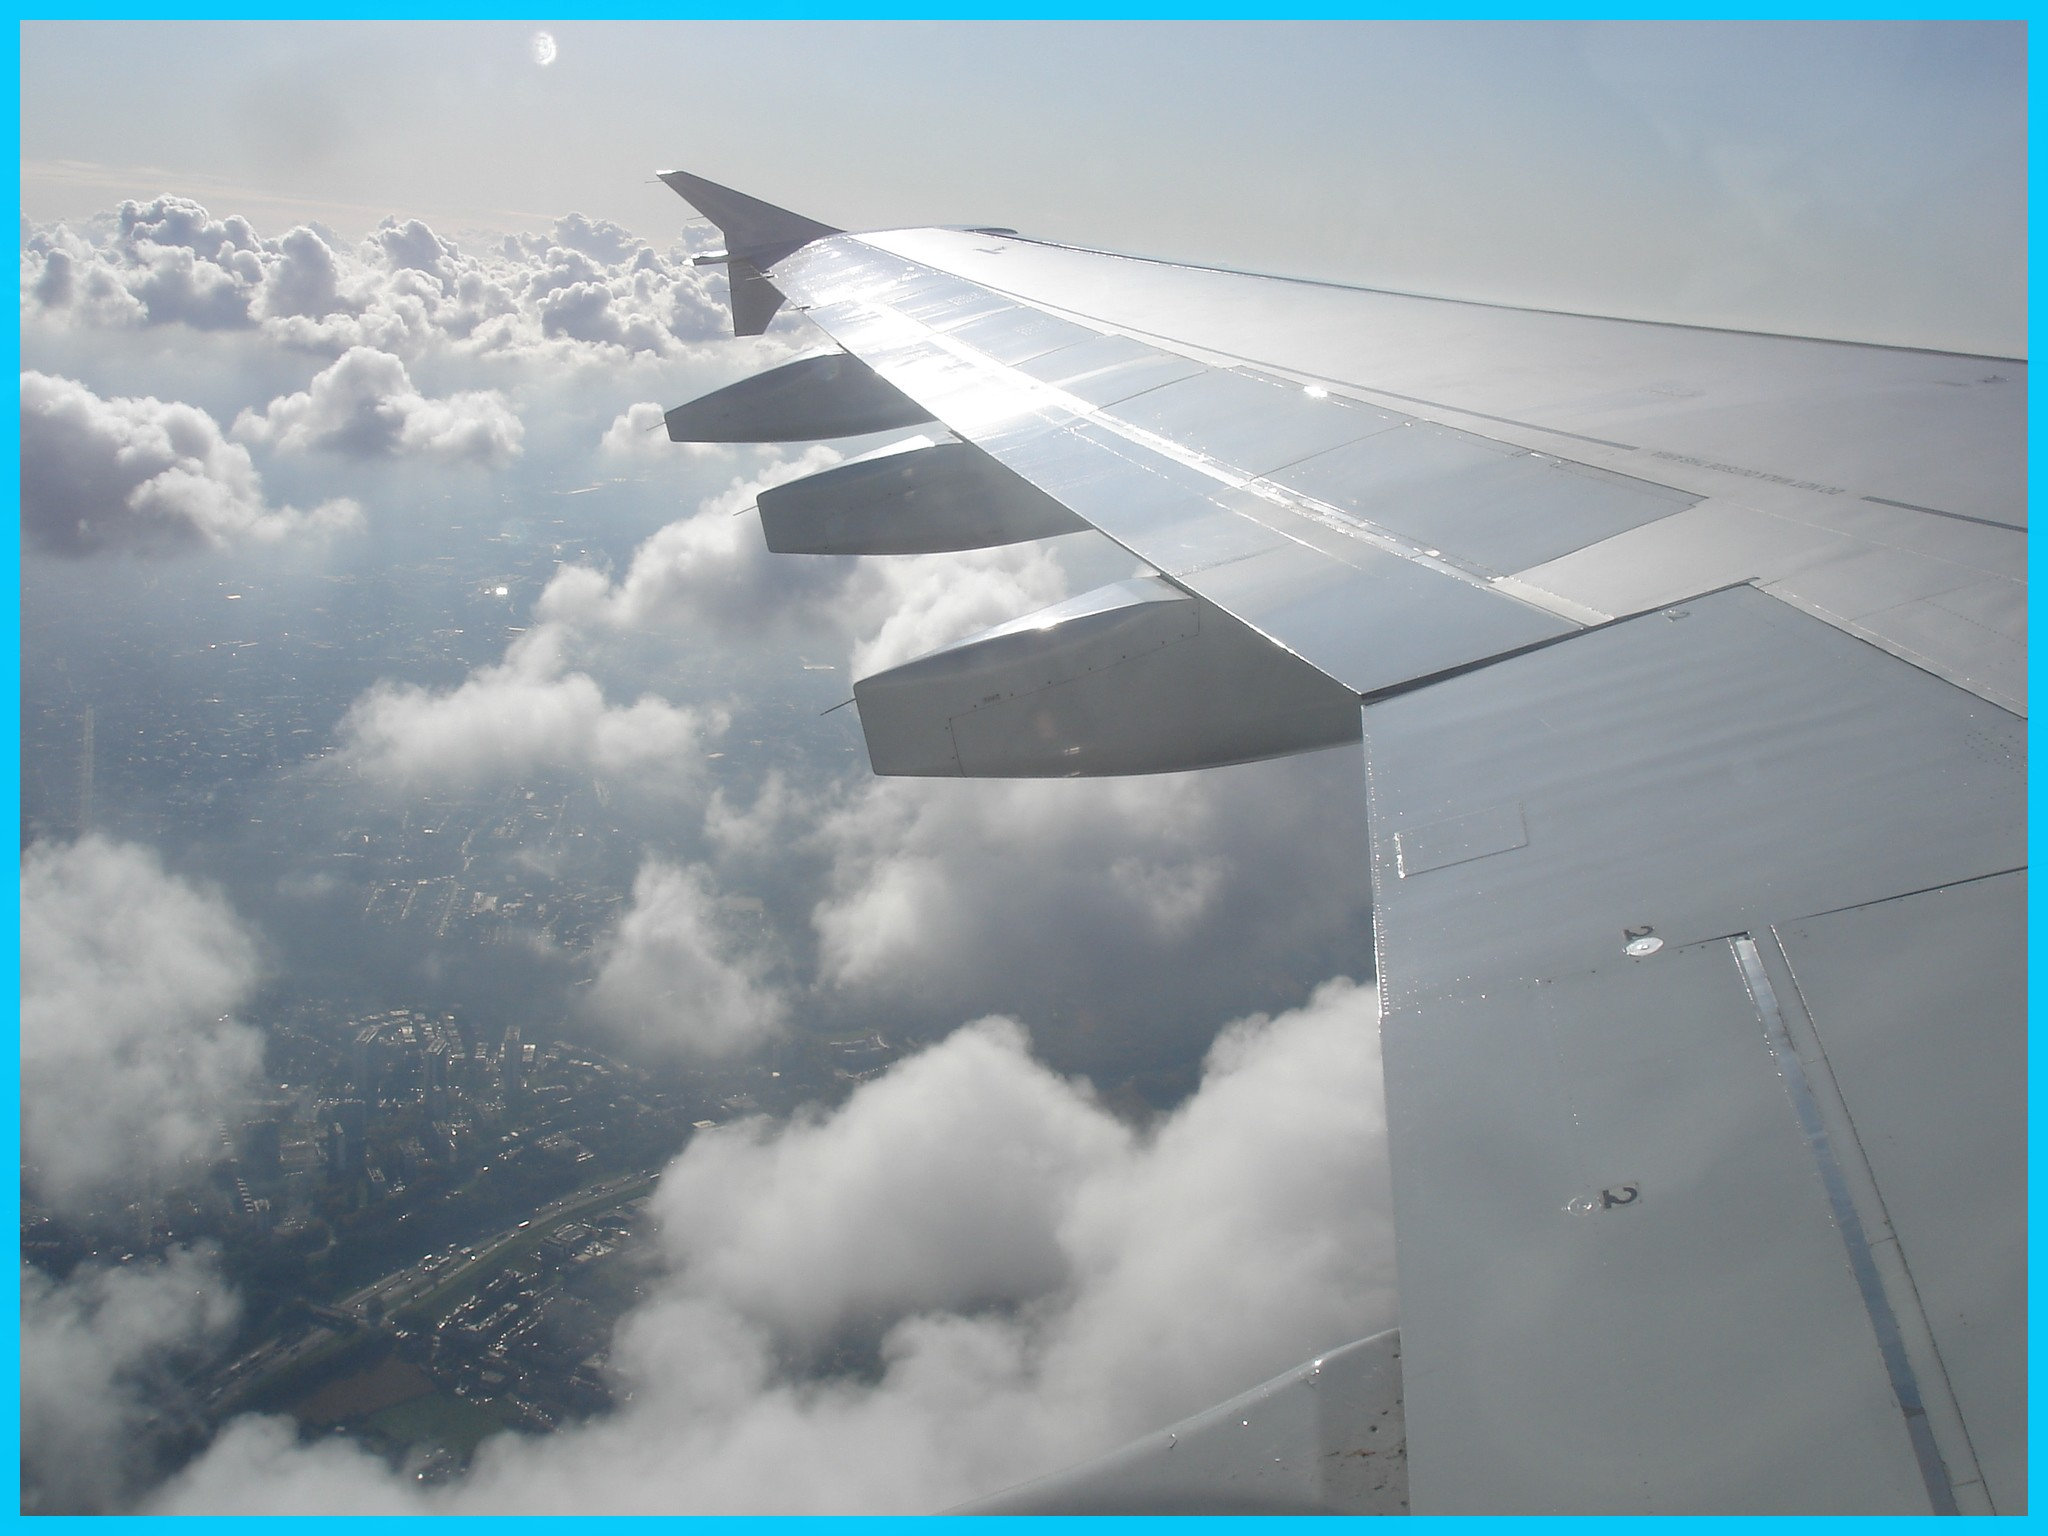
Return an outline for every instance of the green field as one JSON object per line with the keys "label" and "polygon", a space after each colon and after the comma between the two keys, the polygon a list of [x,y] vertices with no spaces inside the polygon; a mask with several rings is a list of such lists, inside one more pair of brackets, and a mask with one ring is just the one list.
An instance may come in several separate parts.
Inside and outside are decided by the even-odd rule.
{"label": "green field", "polygon": [[367,1427],[395,1444],[410,1447],[436,1444],[465,1460],[482,1440],[507,1427],[487,1409],[444,1392],[434,1392],[383,1409],[367,1419]]}
{"label": "green field", "polygon": [[371,1415],[434,1391],[431,1381],[415,1365],[388,1355],[372,1368],[325,1384],[292,1409],[300,1421],[311,1424],[330,1424]]}

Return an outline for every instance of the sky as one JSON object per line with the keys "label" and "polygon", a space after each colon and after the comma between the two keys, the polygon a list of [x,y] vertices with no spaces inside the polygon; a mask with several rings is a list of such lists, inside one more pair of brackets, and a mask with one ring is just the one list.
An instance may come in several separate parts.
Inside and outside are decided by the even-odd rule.
{"label": "sky", "polygon": [[[523,228],[572,208],[651,236],[674,226],[675,207],[651,173],[677,165],[846,228],[983,222],[1114,249],[1477,298],[2010,354],[2024,349],[2025,32],[2022,23],[1395,23],[879,22],[153,24],[27,24],[22,35],[24,213],[69,218],[170,189],[274,222],[313,217],[353,235],[398,210],[447,230]],[[557,40],[553,63],[537,65],[530,39],[543,29]]]}
{"label": "sky", "polygon": [[[771,559],[745,510],[758,490],[872,445],[683,450],[653,431],[664,408],[817,344],[791,316],[756,341],[729,339],[720,277],[685,260],[715,239],[651,174],[678,165],[843,227],[965,222],[1192,261],[1546,306],[2011,354],[2024,351],[2024,31],[2012,25],[559,23],[29,24],[22,32],[24,691],[97,706],[104,739],[170,730],[186,777],[216,708],[273,713],[307,738],[303,760],[220,773],[197,801],[108,776],[90,836],[35,808],[65,802],[68,757],[30,764],[22,871],[24,1155],[35,1200],[80,1209],[177,1170],[255,1078],[262,998],[337,986],[337,914],[353,909],[319,838],[463,796],[600,783],[621,833],[579,878],[617,898],[589,951],[535,942],[490,976],[392,958],[392,984],[481,1008],[548,1007],[634,1061],[739,1061],[800,1033],[879,1028],[924,1045],[833,1109],[697,1137],[660,1183],[661,1252],[614,1348],[629,1405],[539,1444],[496,1443],[457,1484],[426,1493],[339,1441],[300,1445],[276,1419],[240,1418],[175,1474],[146,1454],[162,1364],[218,1347],[239,1303],[202,1249],[139,1268],[23,1280],[23,1455],[50,1508],[175,1510],[931,1510],[1106,1449],[1395,1320],[1356,753],[1144,780],[1011,784],[873,780],[831,705],[856,677],[1131,571],[1094,535],[915,561]],[[243,646],[290,651],[292,672],[222,671]],[[868,1341],[865,1371],[829,1366],[848,1335]],[[513,853],[550,878],[562,856],[539,846]],[[330,614],[337,583],[376,610]]]}

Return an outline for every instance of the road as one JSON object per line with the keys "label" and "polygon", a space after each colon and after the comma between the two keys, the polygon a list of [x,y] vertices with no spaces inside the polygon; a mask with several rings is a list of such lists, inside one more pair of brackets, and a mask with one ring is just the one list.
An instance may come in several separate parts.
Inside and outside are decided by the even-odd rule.
{"label": "road", "polygon": [[559,1222],[591,1208],[614,1203],[638,1193],[632,1186],[650,1186],[658,1176],[658,1169],[624,1173],[557,1198],[521,1222],[469,1244],[453,1245],[374,1281],[341,1299],[336,1306],[360,1320],[370,1319],[372,1301],[379,1301],[385,1316],[434,1292],[454,1285],[496,1259],[499,1253],[538,1228],[543,1234]]}

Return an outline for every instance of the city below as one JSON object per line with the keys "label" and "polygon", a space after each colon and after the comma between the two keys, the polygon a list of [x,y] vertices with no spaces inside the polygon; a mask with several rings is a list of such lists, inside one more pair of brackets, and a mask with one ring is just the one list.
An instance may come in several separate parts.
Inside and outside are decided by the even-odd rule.
{"label": "city below", "polygon": [[649,1197],[661,1170],[691,1137],[734,1118],[786,1110],[876,1074],[898,1052],[880,1036],[801,1042],[774,1061],[656,1076],[567,1041],[526,1041],[517,1025],[492,1033],[448,1015],[401,1008],[346,1020],[273,1022],[271,1055],[295,1068],[237,1124],[221,1123],[218,1157],[173,1187],[80,1221],[25,1203],[22,1226],[23,1259],[57,1275],[83,1264],[120,1267],[186,1244],[212,1246],[243,1304],[231,1345],[187,1366],[177,1403],[163,1405],[172,1443],[198,1448],[228,1416],[252,1411],[289,1414],[306,1434],[343,1433],[430,1483],[461,1471],[478,1442],[505,1428],[542,1433],[612,1406],[606,1365],[613,1324],[635,1301],[653,1254]]}

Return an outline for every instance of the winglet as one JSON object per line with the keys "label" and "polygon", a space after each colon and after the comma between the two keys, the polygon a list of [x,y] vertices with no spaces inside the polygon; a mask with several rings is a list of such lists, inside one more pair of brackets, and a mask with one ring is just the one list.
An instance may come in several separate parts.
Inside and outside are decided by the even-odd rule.
{"label": "winglet", "polygon": [[837,229],[680,170],[659,173],[659,179],[719,228],[725,237],[728,257],[748,260],[762,268],[817,238],[842,232]]}

